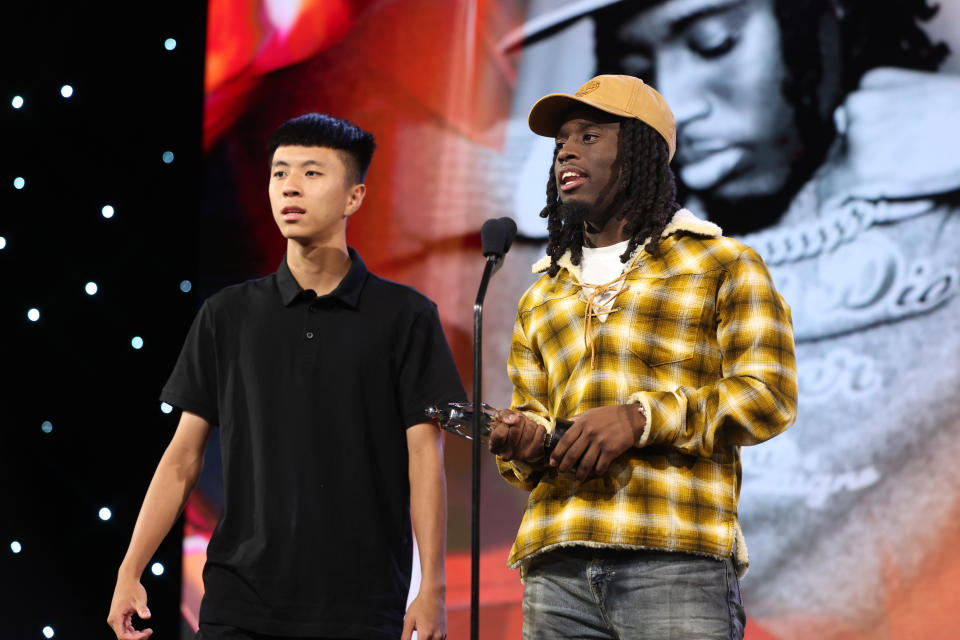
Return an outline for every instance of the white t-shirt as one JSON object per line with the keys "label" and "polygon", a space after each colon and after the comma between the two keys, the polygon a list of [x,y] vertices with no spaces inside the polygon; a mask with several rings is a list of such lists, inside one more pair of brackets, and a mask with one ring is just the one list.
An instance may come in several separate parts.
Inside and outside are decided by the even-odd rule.
{"label": "white t-shirt", "polygon": [[[606,284],[616,279],[623,271],[625,265],[619,259],[628,246],[629,240],[608,246],[595,248],[583,247],[583,258],[581,263],[583,284],[596,285]],[[603,309],[609,309],[619,289],[614,288],[596,299],[594,303],[598,310]],[[588,298],[593,292],[593,287],[583,286],[583,294]],[[604,313],[595,316],[602,321],[606,321],[608,314]]]}

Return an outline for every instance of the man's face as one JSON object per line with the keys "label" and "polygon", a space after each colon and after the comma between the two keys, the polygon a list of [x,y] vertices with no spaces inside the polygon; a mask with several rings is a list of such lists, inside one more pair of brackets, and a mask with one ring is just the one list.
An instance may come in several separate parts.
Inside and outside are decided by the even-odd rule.
{"label": "man's face", "polygon": [[345,233],[346,220],[361,204],[365,190],[364,185],[354,183],[353,174],[344,162],[343,152],[326,147],[280,146],[274,153],[268,190],[273,216],[284,237],[302,242],[319,243],[335,241]]}
{"label": "man's face", "polygon": [[617,196],[619,174],[618,147],[620,120],[597,110],[584,108],[569,112],[556,135],[556,142],[559,149],[554,164],[554,176],[561,203],[582,205],[587,211],[587,220],[600,223]]}
{"label": "man's face", "polygon": [[693,192],[707,192],[710,197],[730,200],[772,196],[785,186],[793,163],[800,151],[799,135],[794,126],[793,109],[783,98],[781,89],[786,73],[780,50],[780,32],[773,10],[773,0],[669,0],[630,15],[617,26],[618,55],[611,62],[619,72],[645,78],[660,91],[675,114],[678,131],[677,163],[680,180]]}

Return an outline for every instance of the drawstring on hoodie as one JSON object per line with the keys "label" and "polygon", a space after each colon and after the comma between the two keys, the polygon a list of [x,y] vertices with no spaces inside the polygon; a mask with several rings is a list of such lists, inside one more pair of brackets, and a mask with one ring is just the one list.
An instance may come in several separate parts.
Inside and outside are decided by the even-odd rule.
{"label": "drawstring on hoodie", "polygon": [[[593,318],[619,311],[621,307],[612,307],[612,305],[621,292],[626,289],[626,276],[639,268],[634,266],[622,272],[616,279],[604,284],[594,285],[577,282],[572,283],[582,288],[594,287],[586,302],[584,318],[584,347],[589,346],[591,351],[590,369],[593,369],[595,361],[595,344],[591,337],[591,333]],[[597,300],[615,288],[615,293],[607,305],[598,305]]]}

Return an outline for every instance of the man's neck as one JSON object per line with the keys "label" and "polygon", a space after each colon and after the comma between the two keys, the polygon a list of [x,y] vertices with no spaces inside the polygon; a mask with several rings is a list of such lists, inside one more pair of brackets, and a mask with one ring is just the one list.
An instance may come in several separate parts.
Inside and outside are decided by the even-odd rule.
{"label": "man's neck", "polygon": [[627,240],[630,237],[625,233],[625,229],[627,222],[626,218],[609,217],[601,228],[597,228],[589,221],[584,224],[583,242],[585,247],[592,248],[610,246]]}
{"label": "man's neck", "polygon": [[292,274],[300,286],[304,289],[312,289],[319,295],[325,295],[333,291],[337,287],[349,270],[351,262],[345,241],[336,246],[322,245],[305,245],[288,239],[286,261]]}

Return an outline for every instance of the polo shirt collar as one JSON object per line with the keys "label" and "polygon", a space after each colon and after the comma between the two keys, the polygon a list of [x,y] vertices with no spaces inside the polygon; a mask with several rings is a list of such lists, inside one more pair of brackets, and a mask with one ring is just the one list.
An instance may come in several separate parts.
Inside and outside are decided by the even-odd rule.
{"label": "polo shirt collar", "polygon": [[[333,297],[340,300],[352,308],[357,308],[361,291],[369,273],[362,259],[354,249],[348,247],[351,265],[347,273],[336,288],[330,293],[323,297]],[[285,254],[283,259],[276,272],[276,279],[283,304],[289,306],[298,299],[304,290],[295,279],[288,266]]]}

